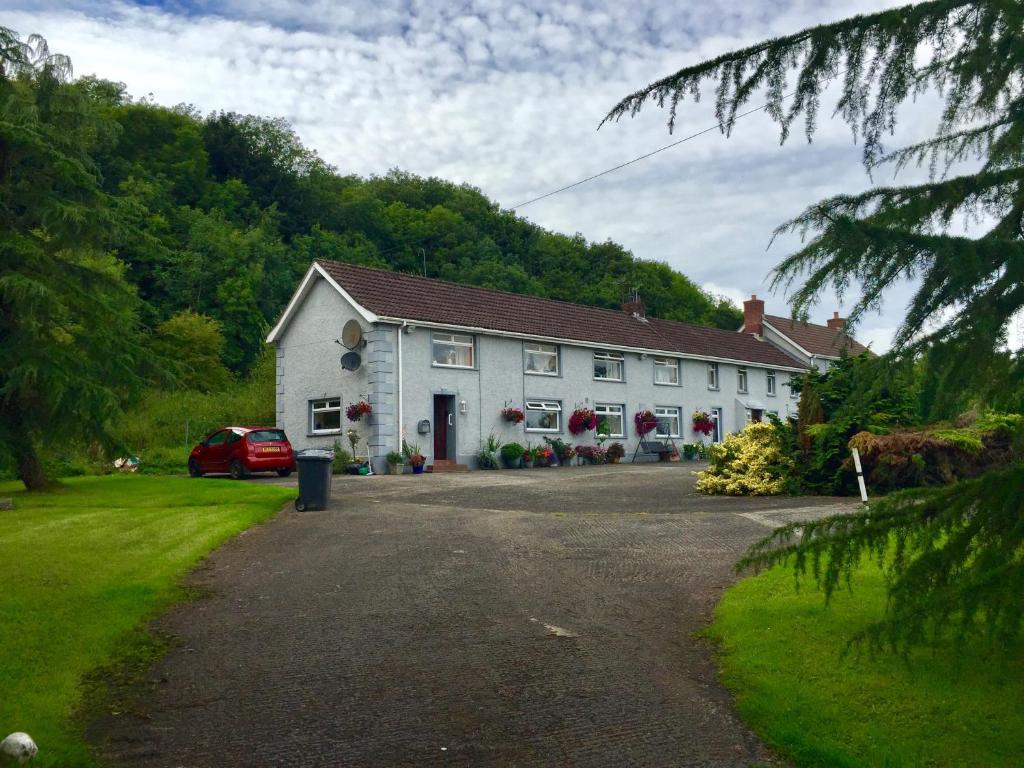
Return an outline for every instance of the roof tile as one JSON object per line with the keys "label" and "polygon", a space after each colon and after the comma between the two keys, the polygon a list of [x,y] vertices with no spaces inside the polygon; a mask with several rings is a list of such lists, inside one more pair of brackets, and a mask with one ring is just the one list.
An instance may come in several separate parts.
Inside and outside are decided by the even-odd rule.
{"label": "roof tile", "polygon": [[764,319],[775,329],[813,355],[839,357],[844,350],[847,354],[857,355],[870,350],[845,333],[829,327],[795,320],[788,317],[765,315]]}

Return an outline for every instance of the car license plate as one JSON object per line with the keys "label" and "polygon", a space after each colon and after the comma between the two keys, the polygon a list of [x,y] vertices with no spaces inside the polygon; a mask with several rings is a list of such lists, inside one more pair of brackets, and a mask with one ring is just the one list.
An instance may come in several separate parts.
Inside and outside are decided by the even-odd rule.
{"label": "car license plate", "polygon": [[274,446],[270,447],[264,447],[261,449],[263,453],[279,452],[281,448]]}

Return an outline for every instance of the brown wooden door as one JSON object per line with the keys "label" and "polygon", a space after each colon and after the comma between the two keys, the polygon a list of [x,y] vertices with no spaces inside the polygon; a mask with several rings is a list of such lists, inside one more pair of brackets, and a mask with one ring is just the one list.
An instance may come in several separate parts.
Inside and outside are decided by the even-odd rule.
{"label": "brown wooden door", "polygon": [[448,458],[448,424],[449,420],[448,397],[443,395],[434,395],[434,460],[444,460]]}

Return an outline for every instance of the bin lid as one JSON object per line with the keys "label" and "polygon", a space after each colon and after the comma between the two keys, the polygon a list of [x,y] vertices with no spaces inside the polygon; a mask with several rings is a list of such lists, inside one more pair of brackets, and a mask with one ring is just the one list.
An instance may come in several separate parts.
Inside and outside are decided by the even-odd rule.
{"label": "bin lid", "polygon": [[295,459],[300,460],[325,461],[334,461],[334,455],[333,450],[313,448],[299,451],[295,454]]}

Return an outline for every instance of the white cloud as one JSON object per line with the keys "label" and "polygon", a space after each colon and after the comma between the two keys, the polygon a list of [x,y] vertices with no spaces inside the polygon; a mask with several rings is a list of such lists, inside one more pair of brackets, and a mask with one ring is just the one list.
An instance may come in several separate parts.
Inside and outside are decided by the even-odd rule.
{"label": "white cloud", "polygon": [[[438,0],[333,3],[328,0],[201,0],[158,8],[120,2],[19,0],[1,22],[23,33],[42,32],[53,49],[71,55],[77,72],[124,81],[136,97],[150,93],[161,103],[189,102],[204,111],[219,109],[287,117],[305,142],[345,173],[382,173],[394,167],[471,183],[507,207],[614,165],[715,123],[710,100],[682,107],[675,137],[667,134],[664,113],[653,107],[634,119],[596,129],[599,120],[620,97],[677,68],[742,45],[818,23],[903,2],[895,0],[664,3],[650,0],[626,4],[591,0],[446,3]],[[742,120],[731,139],[712,132],[611,175],[523,209],[521,214],[551,229],[622,242],[638,256],[666,261],[699,283],[740,301],[754,291],[767,299],[773,312],[787,313],[783,294],[769,292],[769,270],[796,241],[790,238],[765,251],[774,227],[825,195],[869,187],[847,127],[825,120],[810,147],[797,135],[780,148],[777,128],[761,113]],[[901,314],[900,292],[881,315],[866,319],[860,328],[864,338],[889,338]],[[928,114],[918,103],[900,130],[904,139],[919,136]],[[839,305],[834,296],[822,296],[823,318]]]}

